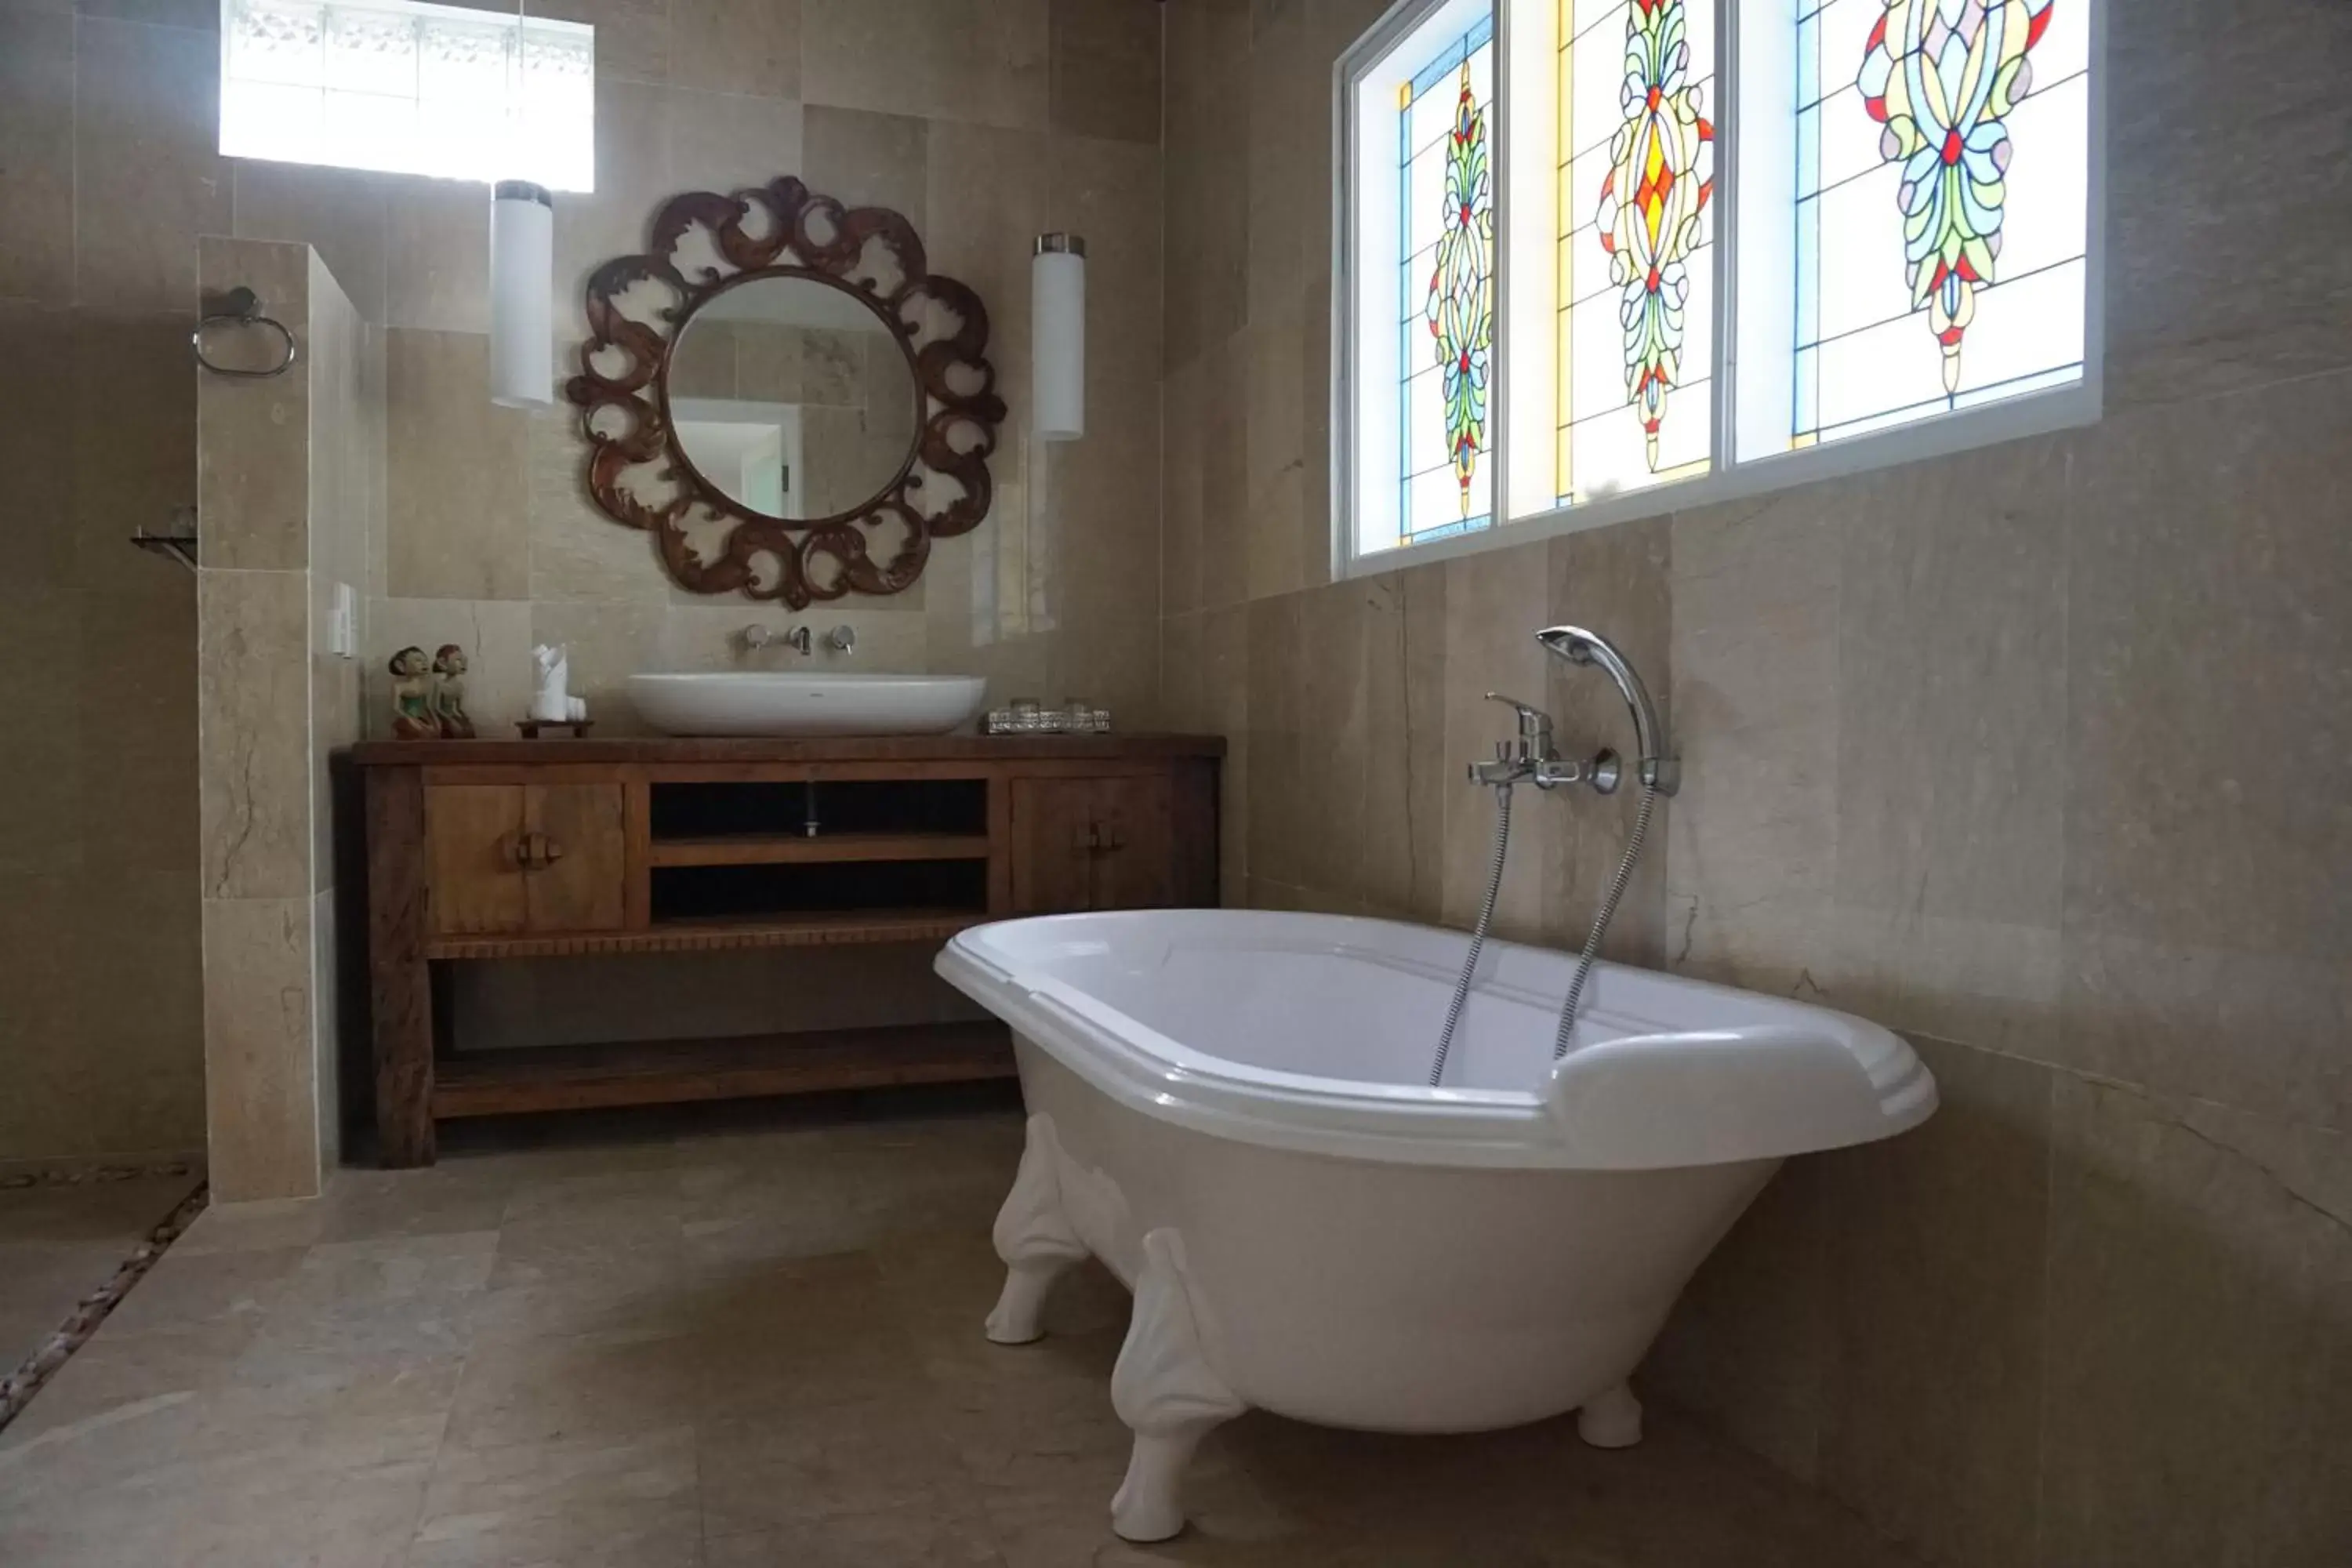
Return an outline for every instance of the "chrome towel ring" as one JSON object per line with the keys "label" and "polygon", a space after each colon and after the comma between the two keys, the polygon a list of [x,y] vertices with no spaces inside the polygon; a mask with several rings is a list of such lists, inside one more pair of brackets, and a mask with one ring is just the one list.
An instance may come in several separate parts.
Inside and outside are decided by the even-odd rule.
{"label": "chrome towel ring", "polygon": [[[252,289],[240,286],[214,300],[217,309],[201,317],[192,336],[192,345],[199,366],[221,376],[242,378],[268,378],[283,373],[295,363],[298,350],[294,334],[281,322],[262,313],[261,302]],[[222,321],[265,327],[278,333],[282,342],[282,353],[277,363],[266,369],[239,369],[215,364],[204,353],[204,333],[206,328]]]}

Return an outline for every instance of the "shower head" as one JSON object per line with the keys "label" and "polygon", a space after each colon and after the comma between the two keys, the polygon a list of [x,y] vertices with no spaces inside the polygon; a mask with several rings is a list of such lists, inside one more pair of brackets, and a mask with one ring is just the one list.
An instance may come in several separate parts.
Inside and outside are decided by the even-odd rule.
{"label": "shower head", "polygon": [[1602,636],[1581,627],[1563,625],[1543,629],[1535,635],[1547,651],[1573,664],[1599,666],[1615,683],[1629,708],[1636,733],[1641,782],[1669,796],[1679,787],[1679,761],[1668,753],[1664,733],[1647,689],[1623,653]]}

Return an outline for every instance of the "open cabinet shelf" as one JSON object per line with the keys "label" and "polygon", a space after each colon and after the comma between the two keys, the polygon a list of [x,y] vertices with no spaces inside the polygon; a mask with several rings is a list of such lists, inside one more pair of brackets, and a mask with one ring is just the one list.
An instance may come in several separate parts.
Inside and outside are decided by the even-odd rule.
{"label": "open cabinet shelf", "polygon": [[433,1115],[447,1119],[545,1110],[606,1108],[908,1085],[1002,1079],[1014,1075],[1009,1032],[992,1020],[707,1039],[633,1042],[476,1052],[446,1058],[433,1090]]}
{"label": "open cabinet shelf", "polygon": [[876,861],[921,861],[988,858],[991,844],[985,833],[891,832],[846,832],[810,837],[803,834],[768,832],[657,839],[650,845],[649,863],[656,868],[698,867]]}
{"label": "open cabinet shelf", "polygon": [[798,917],[680,919],[656,922],[642,930],[436,938],[425,944],[425,956],[435,961],[725,951],[732,949],[850,945],[945,940],[990,918],[984,912],[950,910],[894,909],[870,911],[843,910]]}

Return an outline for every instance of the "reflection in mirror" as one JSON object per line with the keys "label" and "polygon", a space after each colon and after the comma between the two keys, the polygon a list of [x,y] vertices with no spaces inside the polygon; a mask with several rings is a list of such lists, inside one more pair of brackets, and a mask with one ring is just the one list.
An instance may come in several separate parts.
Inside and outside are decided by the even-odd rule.
{"label": "reflection in mirror", "polygon": [[820,520],[859,512],[887,491],[911,458],[919,432],[919,392],[908,353],[887,321],[858,295],[808,275],[769,275],[751,279],[711,298],[691,315],[672,350],[665,381],[672,426],[679,448],[709,484],[750,512],[787,521]]}

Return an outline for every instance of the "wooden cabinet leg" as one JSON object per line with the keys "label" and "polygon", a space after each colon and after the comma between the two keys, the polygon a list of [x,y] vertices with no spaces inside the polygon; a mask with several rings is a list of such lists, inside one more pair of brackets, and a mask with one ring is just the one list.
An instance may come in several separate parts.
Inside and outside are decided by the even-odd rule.
{"label": "wooden cabinet leg", "polygon": [[368,788],[368,881],[371,994],[379,1156],[384,1165],[394,1168],[430,1165],[436,1157],[431,1108],[434,1069],[434,1009],[430,967],[424,952],[427,905],[423,788],[417,769],[381,768],[370,771]]}

